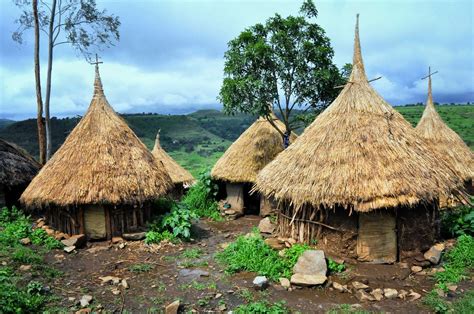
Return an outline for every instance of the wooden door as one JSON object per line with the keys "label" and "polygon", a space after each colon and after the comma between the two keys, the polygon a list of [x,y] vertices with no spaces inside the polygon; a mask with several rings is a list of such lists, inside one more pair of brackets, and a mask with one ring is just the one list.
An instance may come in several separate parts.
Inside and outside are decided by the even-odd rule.
{"label": "wooden door", "polygon": [[105,212],[102,206],[95,205],[91,205],[84,209],[84,217],[85,231],[87,236],[91,239],[101,239],[106,238],[107,234],[106,229],[106,225]]}

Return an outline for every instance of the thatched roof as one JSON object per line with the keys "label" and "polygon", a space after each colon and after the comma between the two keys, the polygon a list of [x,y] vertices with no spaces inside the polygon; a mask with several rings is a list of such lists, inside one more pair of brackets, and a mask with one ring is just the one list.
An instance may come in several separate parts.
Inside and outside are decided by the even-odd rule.
{"label": "thatched roof", "polygon": [[94,87],[94,95],[88,111],[66,139],[64,143],[42,169],[22,195],[20,200],[28,206],[39,206],[54,204],[62,206],[82,204],[138,204],[148,200],[155,199],[164,194],[170,189],[172,185],[170,177],[163,167],[158,164],[151,153],[124,121],[113,109],[109,104],[104,94],[97,66]]}
{"label": "thatched roof", "polygon": [[469,180],[474,178],[474,155],[470,148],[466,145],[459,135],[446,125],[436,110],[433,102],[432,93],[431,76],[429,76],[428,87],[428,96],[426,106],[422,116],[416,128],[417,133],[431,144],[456,171],[458,176],[464,180]]}
{"label": "thatched roof", "polygon": [[21,148],[0,138],[0,185],[11,186],[25,185],[29,183],[38,172],[40,168],[40,164],[34,160],[34,158]]}
{"label": "thatched roof", "polygon": [[[261,117],[256,121],[246,130],[241,135],[226,151],[220,159],[216,163],[211,172],[211,176],[215,179],[220,180],[237,183],[242,183],[246,182],[255,183],[256,177],[259,171],[279,154],[283,149],[283,139],[281,135],[270,123],[266,118]],[[284,124],[272,113],[270,118],[279,129],[283,132],[285,129]],[[297,138],[293,132],[290,137],[291,144]]]}
{"label": "thatched roof", "polygon": [[305,205],[332,207],[340,206],[361,212],[367,212],[375,209],[413,204],[422,201],[430,202],[461,183],[452,178],[452,172],[433,155],[424,141],[417,136],[411,125],[372,88],[367,79],[361,54],[357,21],[355,35],[353,66],[351,76],[339,95],[327,109],[317,117],[314,121],[292,145],[280,154],[258,174],[255,188],[266,195],[273,196],[278,200],[288,200],[297,210]]}
{"label": "thatched roof", "polygon": [[159,131],[156,136],[155,144],[152,153],[156,160],[164,165],[164,167],[170,176],[173,183],[176,184],[189,184],[193,182],[194,178],[191,173],[179,165],[172,157],[167,154],[165,150],[161,147],[159,137]]}

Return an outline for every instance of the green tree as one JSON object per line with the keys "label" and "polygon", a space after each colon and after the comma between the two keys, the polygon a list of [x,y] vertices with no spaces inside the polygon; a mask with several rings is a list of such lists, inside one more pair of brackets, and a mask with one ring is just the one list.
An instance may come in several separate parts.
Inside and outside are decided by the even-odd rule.
{"label": "green tree", "polygon": [[[287,145],[288,135],[301,119],[293,119],[291,115],[294,109],[319,111],[326,107],[337,95],[340,90],[333,88],[346,82],[332,60],[334,52],[323,28],[315,23],[318,12],[312,0],[305,0],[301,7],[299,16],[290,16],[284,18],[278,14],[270,18],[263,24],[257,24],[246,29],[238,36],[228,43],[228,49],[225,54],[224,78],[218,99],[222,102],[226,113],[231,114],[242,112],[264,116],[279,131],[283,138],[283,142]],[[271,110],[276,107],[285,125],[285,130],[279,130],[271,119]]]}
{"label": "green tree", "polygon": [[44,151],[46,161],[51,157],[52,147],[50,117],[50,103],[54,48],[60,45],[69,44],[78,51],[89,61],[92,49],[111,46],[114,42],[119,40],[119,30],[120,22],[118,17],[107,14],[106,10],[98,10],[95,0],[42,0],[39,5],[38,0],[14,0],[15,5],[23,11],[15,22],[18,24],[18,29],[12,35],[12,39],[20,44],[23,44],[23,36],[26,31],[33,29],[35,33],[35,48],[34,52],[35,62],[35,76],[38,111],[38,120],[41,120],[43,103],[39,70],[40,66],[39,53],[41,40],[39,35],[41,30],[47,37],[46,45],[48,52],[45,101],[44,102],[45,124],[45,145],[42,140],[43,136],[40,122],[38,122],[40,153],[40,162]]}

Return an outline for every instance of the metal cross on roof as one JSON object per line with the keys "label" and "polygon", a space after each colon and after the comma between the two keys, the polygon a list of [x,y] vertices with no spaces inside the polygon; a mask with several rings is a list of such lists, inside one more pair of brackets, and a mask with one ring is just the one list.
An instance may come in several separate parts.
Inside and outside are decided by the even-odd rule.
{"label": "metal cross on roof", "polygon": [[97,54],[95,54],[95,60],[97,61],[93,62],[88,62],[92,65],[94,65],[98,66],[98,64],[102,64],[104,62],[100,61],[99,62],[99,58]]}
{"label": "metal cross on roof", "polygon": [[438,71],[436,71],[432,73],[431,71],[431,67],[429,67],[429,71],[428,75],[420,79],[423,80],[432,76],[433,76],[433,75],[438,73]]}

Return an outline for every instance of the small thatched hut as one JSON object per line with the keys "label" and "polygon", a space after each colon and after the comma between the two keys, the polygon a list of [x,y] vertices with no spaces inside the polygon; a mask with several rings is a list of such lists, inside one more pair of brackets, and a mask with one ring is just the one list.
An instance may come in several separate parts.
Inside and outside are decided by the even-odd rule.
{"label": "small thatched hut", "polygon": [[[239,214],[250,213],[259,213],[263,216],[269,214],[272,210],[273,205],[271,199],[261,197],[259,193],[250,193],[253,184],[255,183],[258,172],[271,161],[284,149],[282,136],[266,118],[262,117],[256,121],[246,130],[241,135],[226,151],[223,155],[216,163],[211,172],[212,178],[220,182],[221,190],[226,190],[222,195],[226,198],[226,202],[230,205],[230,209]],[[272,121],[281,131],[285,130],[283,123],[272,113],[271,116]],[[290,144],[297,138],[293,132],[290,137]]]}
{"label": "small thatched hut", "polygon": [[164,167],[156,162],[152,154],[109,104],[103,92],[98,66],[96,66],[96,74],[94,86],[94,95],[88,111],[66,139],[64,143],[41,170],[21,196],[21,202],[30,207],[41,207],[46,209],[48,224],[60,231],[71,234],[84,234],[93,239],[109,238],[130,232],[140,231],[151,216],[150,202],[165,194],[172,186],[172,182]]}
{"label": "small thatched hut", "polygon": [[37,173],[39,172],[40,166],[34,159],[34,158],[21,148],[0,138],[0,209],[5,206],[10,207],[17,204],[21,194]]}
{"label": "small thatched hut", "polygon": [[473,194],[472,183],[474,176],[474,155],[470,148],[466,145],[459,135],[446,125],[436,110],[433,101],[431,75],[428,78],[428,96],[425,109],[416,129],[417,134],[426,140],[454,169],[459,177],[464,180],[470,194]]}
{"label": "small thatched hut", "polygon": [[255,188],[265,195],[273,197],[279,202],[278,229],[281,235],[294,238],[305,243],[318,239],[319,246],[331,253],[370,262],[394,262],[400,253],[427,249],[436,238],[437,197],[460,184],[452,175],[450,169],[434,156],[424,141],[417,136],[411,125],[372,88],[367,79],[361,54],[357,21],[355,35],[353,66],[351,76],[339,95],[327,109],[318,116],[315,120],[291,146],[281,153],[258,174]]}
{"label": "small thatched hut", "polygon": [[171,178],[174,185],[174,187],[171,192],[174,196],[179,197],[183,194],[185,189],[191,185],[195,180],[191,173],[182,167],[170,156],[166,152],[160,145],[160,137],[159,139],[160,132],[158,132],[156,136],[155,143],[152,153],[155,158],[157,162],[161,162]]}

